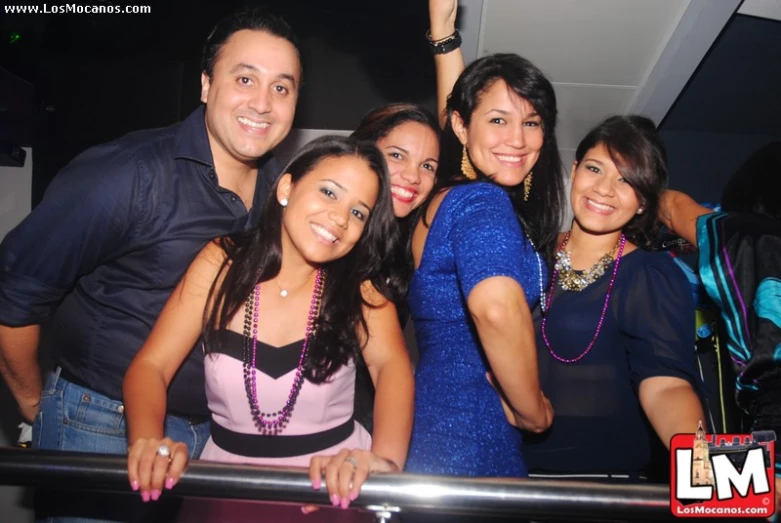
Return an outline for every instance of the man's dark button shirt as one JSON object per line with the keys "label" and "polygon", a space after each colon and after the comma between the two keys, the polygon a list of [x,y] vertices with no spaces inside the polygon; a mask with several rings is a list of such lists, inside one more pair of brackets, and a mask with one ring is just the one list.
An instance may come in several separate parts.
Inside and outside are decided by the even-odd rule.
{"label": "man's dark button shirt", "polygon": [[[254,226],[271,185],[281,171],[272,155],[262,158],[251,213],[234,193],[218,186],[201,107],[180,123],[167,128],[134,132],[107,144],[94,147],[79,155],[55,177],[38,207],[0,245],[0,325],[17,326],[47,323],[51,317],[50,351],[55,362],[89,388],[120,401],[122,397],[122,380],[129,364],[146,339],[169,296],[198,252],[213,238]],[[197,345],[169,386],[168,404],[170,412],[188,416],[208,414],[204,386],[203,353]]]}

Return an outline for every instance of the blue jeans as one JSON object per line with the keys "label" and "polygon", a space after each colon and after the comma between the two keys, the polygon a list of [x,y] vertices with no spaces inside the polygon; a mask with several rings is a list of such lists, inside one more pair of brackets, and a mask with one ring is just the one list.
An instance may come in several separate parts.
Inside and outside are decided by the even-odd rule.
{"label": "blue jeans", "polygon": [[[61,378],[58,368],[48,376],[41,398],[40,410],[34,421],[33,430],[33,449],[75,451],[102,454],[127,454],[127,435],[123,404]],[[171,503],[142,503],[138,494],[131,491],[128,484],[128,494],[90,493],[71,491],[40,491],[35,493],[36,521],[52,523],[67,523],[109,521],[153,521],[159,517],[157,513],[176,509]],[[165,425],[165,435],[176,441],[185,442],[190,452],[190,458],[195,459],[200,455],[208,439],[210,432],[210,422],[194,424],[183,418],[167,415]],[[173,496],[168,496],[170,502],[175,501]]]}

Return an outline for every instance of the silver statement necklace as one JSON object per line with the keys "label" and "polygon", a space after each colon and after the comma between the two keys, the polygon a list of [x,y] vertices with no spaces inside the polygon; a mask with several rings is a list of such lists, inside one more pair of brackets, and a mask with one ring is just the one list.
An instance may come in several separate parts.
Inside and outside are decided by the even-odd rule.
{"label": "silver statement necklace", "polygon": [[604,255],[591,267],[582,271],[577,271],[572,268],[571,261],[571,253],[566,248],[572,231],[568,231],[556,254],[556,262],[554,268],[558,274],[559,284],[562,289],[568,291],[580,292],[593,283],[602,276],[614,261],[614,257],[620,246],[625,241],[623,235],[619,237],[617,242],[610,252]]}

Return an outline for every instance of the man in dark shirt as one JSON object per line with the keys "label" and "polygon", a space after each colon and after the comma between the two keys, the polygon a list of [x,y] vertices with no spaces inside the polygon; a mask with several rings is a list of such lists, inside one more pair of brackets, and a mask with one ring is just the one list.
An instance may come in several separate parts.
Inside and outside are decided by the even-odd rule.
{"label": "man in dark shirt", "polygon": [[[207,41],[202,66],[202,106],[180,123],[167,128],[135,132],[85,151],[56,175],[40,205],[0,244],[0,369],[26,420],[34,423],[33,444],[35,448],[122,454],[128,451],[122,401],[122,381],[129,363],[143,344],[168,297],[196,254],[210,239],[254,226],[267,193],[281,169],[270,153],[291,129],[301,80],[300,54],[291,30],[283,20],[257,10],[238,12],[219,22]],[[187,443],[193,457],[198,457],[209,434],[202,351],[196,348],[169,388],[166,436]],[[43,385],[37,359],[40,325],[52,321],[51,353],[56,366]]]}

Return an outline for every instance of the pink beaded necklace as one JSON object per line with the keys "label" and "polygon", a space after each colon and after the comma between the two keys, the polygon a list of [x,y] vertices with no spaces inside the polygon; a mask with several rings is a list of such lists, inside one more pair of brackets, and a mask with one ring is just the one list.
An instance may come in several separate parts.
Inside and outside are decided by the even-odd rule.
{"label": "pink beaded necklace", "polygon": [[[541,333],[546,346],[552,356],[558,361],[569,364],[576,363],[585,357],[593,347],[601,331],[606,315],[610,299],[615,282],[619,266],[627,240],[623,233],[620,238],[620,242],[611,277],[605,299],[601,315],[597,324],[595,334],[585,350],[577,357],[570,359],[564,358],[555,353],[551,345],[546,332],[547,316],[550,310],[555,282],[558,274],[558,270],[554,270],[547,296],[547,304],[544,296],[541,302],[542,319],[541,324]],[[570,233],[568,233],[558,250],[564,249],[570,237]]]}
{"label": "pink beaded necklace", "polygon": [[261,433],[275,435],[282,431],[288,422],[304,381],[303,369],[311,338],[314,328],[314,323],[318,315],[321,302],[325,278],[321,267],[317,272],[314,288],[309,310],[306,331],[302,349],[292,387],[285,404],[279,411],[268,413],[261,411],[258,402],[256,379],[258,312],[260,284],[255,285],[253,292],[247,298],[245,307],[243,372],[245,387],[249,402],[252,416],[256,426]]}

